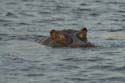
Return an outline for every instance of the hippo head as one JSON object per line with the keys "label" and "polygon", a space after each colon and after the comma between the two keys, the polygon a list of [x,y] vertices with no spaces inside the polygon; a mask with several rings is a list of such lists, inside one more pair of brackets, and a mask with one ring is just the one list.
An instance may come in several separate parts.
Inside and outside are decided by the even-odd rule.
{"label": "hippo head", "polygon": [[87,28],[83,27],[85,28],[83,28],[80,30],[65,29],[63,30],[51,30],[50,33],[50,37],[49,37],[45,40],[42,42],[42,44],[47,45],[51,47],[72,47],[76,48],[81,47],[91,47],[92,45],[92,44],[88,42],[87,37],[87,30],[88,32]]}
{"label": "hippo head", "polygon": [[60,47],[66,47],[70,46],[68,47],[72,46],[76,47],[74,46],[80,47],[82,44],[87,42],[87,28],[83,27],[85,28],[81,28],[83,29],[76,31],[78,30],[59,30],[61,31],[51,30],[50,32],[50,36],[53,41],[54,42],[50,45],[57,47],[57,46]]}

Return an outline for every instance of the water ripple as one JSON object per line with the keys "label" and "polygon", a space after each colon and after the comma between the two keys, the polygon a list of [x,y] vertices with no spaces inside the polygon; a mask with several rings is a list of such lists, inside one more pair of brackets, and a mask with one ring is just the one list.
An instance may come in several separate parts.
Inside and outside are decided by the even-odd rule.
{"label": "water ripple", "polygon": [[14,13],[10,12],[7,12],[5,16],[10,17],[12,17],[17,18],[17,17]]}
{"label": "water ripple", "polygon": [[77,58],[65,58],[67,59],[62,59],[62,61],[71,61],[72,62],[83,61],[85,59]]}
{"label": "water ripple", "polygon": [[125,71],[125,66],[121,66],[123,67],[116,67],[112,69],[112,71],[116,71],[125,72],[124,69]]}
{"label": "water ripple", "polygon": [[105,81],[113,81],[119,83],[117,82],[122,82],[123,83],[125,80],[124,78],[125,78],[125,77],[106,77],[107,78],[100,79],[98,80]]}
{"label": "water ripple", "polygon": [[32,73],[26,75],[24,76],[30,77],[34,77],[39,76],[37,77],[41,76],[44,76],[44,74],[39,74],[41,73],[37,74],[30,74]]}

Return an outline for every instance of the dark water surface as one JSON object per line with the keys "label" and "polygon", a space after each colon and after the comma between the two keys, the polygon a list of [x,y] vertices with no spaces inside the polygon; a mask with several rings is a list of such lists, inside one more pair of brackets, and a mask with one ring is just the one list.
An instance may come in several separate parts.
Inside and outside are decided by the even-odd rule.
{"label": "dark water surface", "polygon": [[[0,83],[125,83],[125,33],[124,35],[125,29],[125,0],[0,0]],[[88,27],[89,33],[88,31],[88,36],[89,40],[95,44],[101,46],[96,48],[80,48],[76,49],[68,48],[52,48],[41,45],[34,41],[38,37],[41,35],[49,35],[49,31],[52,29],[80,29],[84,26]],[[114,32],[123,33],[119,36],[115,35],[105,35],[110,32]]]}

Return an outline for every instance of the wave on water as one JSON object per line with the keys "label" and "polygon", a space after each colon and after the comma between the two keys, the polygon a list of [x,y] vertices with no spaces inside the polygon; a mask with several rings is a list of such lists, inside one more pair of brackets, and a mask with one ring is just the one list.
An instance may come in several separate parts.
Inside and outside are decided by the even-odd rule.
{"label": "wave on water", "polygon": [[123,32],[109,32],[104,35],[102,36],[106,39],[125,39],[125,33]]}

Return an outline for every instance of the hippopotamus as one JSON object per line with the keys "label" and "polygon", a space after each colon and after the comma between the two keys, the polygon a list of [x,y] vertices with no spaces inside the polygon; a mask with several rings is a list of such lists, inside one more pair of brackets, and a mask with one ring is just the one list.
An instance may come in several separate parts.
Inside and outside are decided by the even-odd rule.
{"label": "hippopotamus", "polygon": [[85,47],[95,47],[95,45],[94,45],[88,41],[87,37],[87,33],[88,31],[86,27],[85,27],[80,30],[65,29],[61,30],[54,30],[54,29],[50,31],[50,36],[45,36],[40,39],[40,43],[43,45],[49,46],[52,47],[70,47],[74,48]]}

